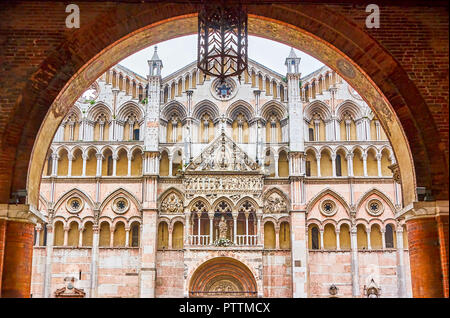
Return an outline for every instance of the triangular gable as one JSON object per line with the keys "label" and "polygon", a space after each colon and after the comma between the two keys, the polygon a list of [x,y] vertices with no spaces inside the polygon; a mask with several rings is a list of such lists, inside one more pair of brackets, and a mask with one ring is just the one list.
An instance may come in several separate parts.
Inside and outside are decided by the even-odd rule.
{"label": "triangular gable", "polygon": [[237,171],[241,172],[246,171],[260,173],[260,167],[255,161],[251,159],[247,153],[237,146],[237,144],[222,131],[221,135],[212,141],[210,145],[205,148],[200,155],[199,155],[187,166],[186,171]]}

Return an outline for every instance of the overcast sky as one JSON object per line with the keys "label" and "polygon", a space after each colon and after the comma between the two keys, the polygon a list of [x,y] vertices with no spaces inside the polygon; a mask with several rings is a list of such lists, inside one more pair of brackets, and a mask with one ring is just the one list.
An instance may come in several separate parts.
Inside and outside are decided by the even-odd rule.
{"label": "overcast sky", "polygon": [[[181,68],[197,59],[197,35],[190,35],[162,42],[157,44],[159,57],[163,62],[162,77],[166,76]],[[285,59],[289,54],[291,48],[283,44],[262,38],[253,36],[249,36],[249,58],[283,75],[286,74]],[[154,45],[135,53],[119,63],[144,77],[148,74],[148,67],[147,60],[151,59],[154,51]],[[295,50],[296,55],[301,58],[300,69],[303,76],[307,75],[324,65],[317,60],[299,50]]]}

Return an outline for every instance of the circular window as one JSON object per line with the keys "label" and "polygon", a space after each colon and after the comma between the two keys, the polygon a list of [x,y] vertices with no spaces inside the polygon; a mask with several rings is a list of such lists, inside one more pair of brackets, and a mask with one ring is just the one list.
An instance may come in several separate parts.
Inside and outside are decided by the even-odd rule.
{"label": "circular window", "polygon": [[222,82],[218,79],[216,79],[211,86],[212,95],[217,99],[222,100],[228,100],[232,98],[236,95],[237,91],[237,88],[233,80],[229,79],[227,79],[223,82]]}
{"label": "circular window", "polygon": [[337,207],[334,201],[327,199],[321,202],[320,209],[321,213],[327,216],[331,216],[334,215],[337,211]]}
{"label": "circular window", "polygon": [[122,197],[118,197],[120,198],[115,199],[113,203],[112,208],[115,213],[121,214],[126,212],[129,208],[129,204],[127,199]]}
{"label": "circular window", "polygon": [[383,213],[384,209],[383,205],[380,201],[376,199],[373,199],[368,201],[366,208],[367,211],[370,215],[377,216]]}
{"label": "circular window", "polygon": [[71,197],[67,202],[66,209],[71,213],[76,213],[80,212],[83,208],[84,202],[83,204],[83,200],[80,199],[82,198],[76,197]]}

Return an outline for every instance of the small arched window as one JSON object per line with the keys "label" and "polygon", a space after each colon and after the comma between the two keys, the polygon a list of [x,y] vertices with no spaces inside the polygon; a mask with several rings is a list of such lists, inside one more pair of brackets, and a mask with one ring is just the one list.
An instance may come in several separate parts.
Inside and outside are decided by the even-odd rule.
{"label": "small arched window", "polygon": [[335,162],[336,170],[336,176],[342,176],[341,158],[341,157],[338,153],[336,156]]}
{"label": "small arched window", "polygon": [[309,134],[309,141],[314,141],[314,130],[313,128],[309,128],[308,130]]}
{"label": "small arched window", "polygon": [[312,249],[317,250],[319,249],[319,232],[317,228],[318,227],[313,227],[311,231],[312,245]]}
{"label": "small arched window", "polygon": [[139,140],[139,139],[140,135],[139,137],[140,130],[138,129],[134,129],[133,132],[133,140]]}
{"label": "small arched window", "polygon": [[113,172],[113,160],[112,155],[109,155],[107,158],[107,176],[112,176]]}
{"label": "small arched window", "polygon": [[139,224],[133,224],[131,230],[131,237],[132,235],[131,242],[131,246],[134,247],[138,247],[139,245]]}
{"label": "small arched window", "polygon": [[386,224],[385,236],[385,240],[386,248],[394,248],[394,244],[393,229],[391,225],[389,223],[387,226]]}
{"label": "small arched window", "polygon": [[306,162],[306,168],[305,166],[306,170],[306,176],[311,176],[311,163],[308,159]]}

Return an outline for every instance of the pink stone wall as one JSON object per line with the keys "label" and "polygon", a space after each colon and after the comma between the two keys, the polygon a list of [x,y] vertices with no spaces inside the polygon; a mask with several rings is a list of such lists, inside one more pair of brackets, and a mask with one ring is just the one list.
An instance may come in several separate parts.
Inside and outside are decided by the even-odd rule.
{"label": "pink stone wall", "polygon": [[285,298],[292,297],[292,274],[291,251],[267,251],[263,253],[263,279],[264,297]]}
{"label": "pink stone wall", "polygon": [[168,250],[170,251],[158,251],[156,255],[157,273],[155,297],[184,297],[183,286],[184,288],[184,252],[182,251]]}

